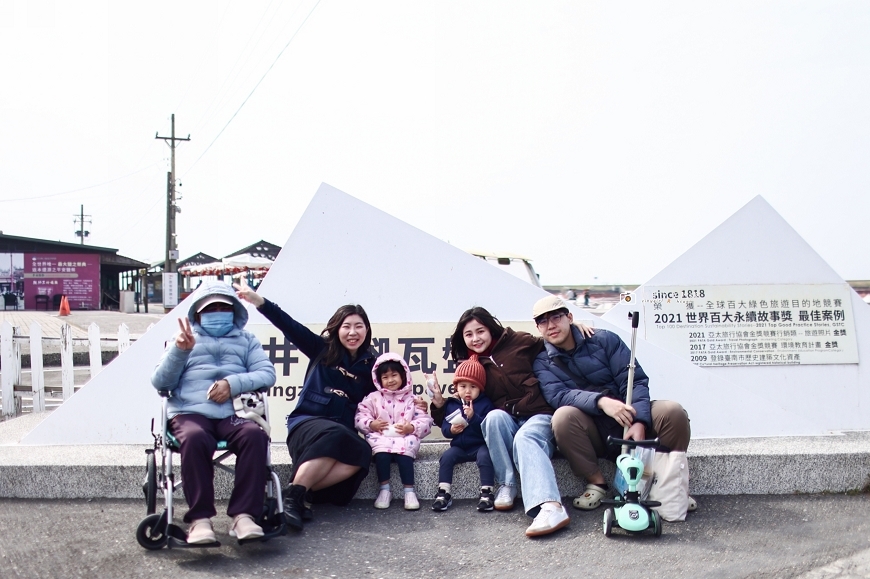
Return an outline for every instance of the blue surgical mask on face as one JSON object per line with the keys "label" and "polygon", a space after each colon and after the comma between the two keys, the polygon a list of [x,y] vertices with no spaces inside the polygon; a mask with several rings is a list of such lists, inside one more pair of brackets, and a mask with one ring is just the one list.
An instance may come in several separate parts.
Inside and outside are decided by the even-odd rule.
{"label": "blue surgical mask on face", "polygon": [[234,312],[209,312],[201,314],[200,319],[200,325],[206,333],[214,337],[224,336],[232,330],[234,326]]}

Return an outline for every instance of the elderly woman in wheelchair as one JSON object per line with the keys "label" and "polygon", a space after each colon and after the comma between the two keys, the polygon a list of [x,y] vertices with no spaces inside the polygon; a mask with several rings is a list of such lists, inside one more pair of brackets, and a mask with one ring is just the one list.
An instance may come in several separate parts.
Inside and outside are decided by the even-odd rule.
{"label": "elderly woman in wheelchair", "polygon": [[[218,545],[211,519],[216,513],[214,502],[214,465],[212,459],[219,441],[225,441],[227,449],[236,455],[235,483],[226,513],[233,519],[229,534],[241,541],[264,537],[264,530],[256,521],[264,519],[264,494],[270,481],[269,454],[269,434],[261,427],[262,421],[243,418],[235,412],[233,398],[245,392],[254,392],[274,385],[276,376],[273,366],[257,338],[244,329],[248,319],[247,311],[228,284],[212,281],[201,286],[186,318],[179,319],[180,332],[167,347],[152,376],[152,383],[166,398],[166,437],[180,449],[182,484],[189,509],[183,519],[189,526],[185,544],[205,546]],[[167,512],[159,522],[152,522],[145,541],[158,549],[173,531],[170,498],[167,502]],[[163,494],[172,486],[170,458],[168,481]],[[149,512],[153,512],[153,497],[149,503]],[[166,523],[165,530],[157,527]]]}

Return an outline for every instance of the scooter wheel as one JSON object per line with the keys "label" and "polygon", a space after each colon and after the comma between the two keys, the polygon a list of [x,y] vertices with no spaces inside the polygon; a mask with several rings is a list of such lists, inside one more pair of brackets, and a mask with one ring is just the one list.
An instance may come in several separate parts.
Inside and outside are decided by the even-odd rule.
{"label": "scooter wheel", "polygon": [[608,508],[604,510],[603,521],[603,532],[606,537],[610,537],[612,533],[615,515],[613,508]]}
{"label": "scooter wheel", "polygon": [[655,537],[660,537],[662,532],[662,520],[658,512],[652,509],[651,514],[651,524],[653,531]]}
{"label": "scooter wheel", "polygon": [[163,548],[166,544],[168,540],[165,528],[156,528],[157,524],[162,516],[157,514],[152,514],[143,519],[137,527],[136,536],[138,543],[144,548],[150,550],[158,550]]}

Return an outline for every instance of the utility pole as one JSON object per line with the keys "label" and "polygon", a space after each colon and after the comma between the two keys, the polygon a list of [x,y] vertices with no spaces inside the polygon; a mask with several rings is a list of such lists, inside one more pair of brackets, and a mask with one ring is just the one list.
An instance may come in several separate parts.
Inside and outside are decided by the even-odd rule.
{"label": "utility pole", "polygon": [[75,235],[81,238],[81,245],[84,245],[84,238],[89,236],[89,231],[84,230],[86,219],[87,216],[87,223],[92,224],[91,215],[86,216],[83,212],[83,205],[80,205],[80,215],[74,215],[74,224],[78,223],[80,227],[75,233]]}
{"label": "utility pole", "polygon": [[[164,308],[167,312],[178,303],[167,303],[167,289],[175,292],[173,297],[177,298],[177,286],[176,264],[178,257],[176,238],[176,215],[180,210],[176,203],[175,185],[176,181],[175,160],[176,141],[190,141],[190,134],[185,138],[175,137],[175,121],[174,114],[171,114],[171,137],[159,137],[159,132],[155,134],[155,138],[164,140],[171,148],[171,169],[168,174],[167,193],[166,245],[166,252],[164,266]],[[167,286],[171,283],[171,288]]]}

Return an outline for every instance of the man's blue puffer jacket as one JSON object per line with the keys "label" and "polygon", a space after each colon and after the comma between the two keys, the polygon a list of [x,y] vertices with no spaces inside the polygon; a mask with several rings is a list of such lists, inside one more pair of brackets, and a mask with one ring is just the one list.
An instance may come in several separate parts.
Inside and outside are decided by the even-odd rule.
{"label": "man's blue puffer jacket", "polygon": [[[562,406],[574,406],[592,416],[606,416],[597,406],[598,399],[605,396],[625,401],[628,377],[628,366],[630,362],[630,350],[617,334],[598,328],[592,337],[584,338],[578,328],[571,327],[576,346],[573,351],[562,351],[545,341],[545,349],[540,352],[534,361],[533,368],[543,395],[547,402],[556,409]],[[631,404],[637,412],[635,420],[643,423],[648,429],[652,426],[648,385],[648,378],[636,360],[632,400]],[[558,356],[571,373],[584,380],[579,383],[552,360]]]}

